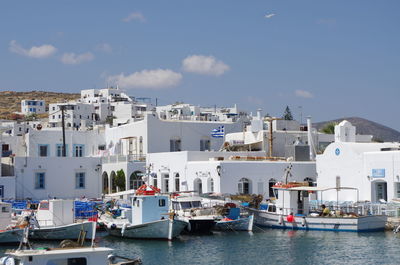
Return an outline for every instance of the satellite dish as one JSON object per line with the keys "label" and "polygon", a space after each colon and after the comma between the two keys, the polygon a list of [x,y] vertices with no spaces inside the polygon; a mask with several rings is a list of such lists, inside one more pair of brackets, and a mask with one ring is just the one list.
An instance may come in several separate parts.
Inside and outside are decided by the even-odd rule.
{"label": "satellite dish", "polygon": [[41,130],[42,129],[42,125],[40,124],[39,123],[36,127],[37,130]]}

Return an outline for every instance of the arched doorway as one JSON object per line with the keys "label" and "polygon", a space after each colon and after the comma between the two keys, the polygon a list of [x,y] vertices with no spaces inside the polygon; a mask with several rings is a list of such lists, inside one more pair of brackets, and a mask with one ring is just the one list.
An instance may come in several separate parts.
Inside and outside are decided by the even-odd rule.
{"label": "arched doorway", "polygon": [[135,171],[130,175],[129,184],[129,189],[133,189],[136,190],[141,186],[145,183],[144,182],[142,178],[143,174],[141,171]]}
{"label": "arched doorway", "polygon": [[269,179],[268,185],[269,189],[269,198],[272,198],[276,196],[274,193],[274,189],[272,188],[277,182],[274,178],[270,178],[272,179]]}
{"label": "arched doorway", "polygon": [[194,186],[194,191],[199,192],[197,193],[202,194],[203,190],[202,189],[202,182],[200,178],[196,178],[194,181],[193,188]]}
{"label": "arched doorway", "polygon": [[103,172],[102,177],[102,193],[104,194],[108,194],[109,192],[109,181],[107,172]]}
{"label": "arched doorway", "polygon": [[113,170],[110,175],[111,188],[111,192],[114,193],[115,193],[117,189],[116,186],[116,181],[115,183],[116,175],[116,174]]}

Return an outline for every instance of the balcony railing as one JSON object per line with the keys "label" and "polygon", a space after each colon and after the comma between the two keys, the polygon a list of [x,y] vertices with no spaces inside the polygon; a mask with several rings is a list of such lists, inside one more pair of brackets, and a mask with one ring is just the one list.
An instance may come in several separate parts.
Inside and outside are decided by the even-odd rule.
{"label": "balcony railing", "polygon": [[132,155],[121,155],[107,156],[101,157],[102,163],[106,164],[109,163],[131,162],[145,162],[146,158],[146,156],[144,155],[136,155],[130,154]]}

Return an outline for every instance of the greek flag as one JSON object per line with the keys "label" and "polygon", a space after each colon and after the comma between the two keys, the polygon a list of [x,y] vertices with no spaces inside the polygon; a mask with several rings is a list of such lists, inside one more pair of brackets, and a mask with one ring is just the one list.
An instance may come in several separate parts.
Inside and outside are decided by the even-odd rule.
{"label": "greek flag", "polygon": [[224,136],[224,126],[220,126],[216,129],[213,129],[211,132],[211,136],[215,138],[223,138]]}

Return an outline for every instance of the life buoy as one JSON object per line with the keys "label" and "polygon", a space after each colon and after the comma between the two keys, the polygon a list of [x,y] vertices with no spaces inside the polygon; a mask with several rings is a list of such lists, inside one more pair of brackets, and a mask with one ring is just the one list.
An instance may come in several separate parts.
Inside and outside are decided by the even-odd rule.
{"label": "life buoy", "polygon": [[286,219],[289,223],[293,223],[294,221],[295,220],[293,215],[288,215],[286,218]]}

